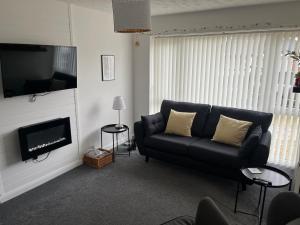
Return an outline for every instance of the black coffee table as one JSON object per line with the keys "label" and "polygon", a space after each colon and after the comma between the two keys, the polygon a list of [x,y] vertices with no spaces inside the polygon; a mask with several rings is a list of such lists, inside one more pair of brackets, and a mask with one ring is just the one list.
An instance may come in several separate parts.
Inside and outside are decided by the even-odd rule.
{"label": "black coffee table", "polygon": [[[127,131],[128,142],[130,141],[129,134],[129,128],[127,125],[123,125],[123,127],[121,128],[115,128],[116,124],[111,124],[101,127],[101,149],[103,148],[103,144],[102,141],[103,137],[103,132],[112,134],[113,144],[112,149],[113,163],[115,160],[115,135],[116,137],[116,145],[117,153],[118,151],[118,136],[119,134]],[[124,153],[127,154],[130,156],[130,151],[129,149],[128,153]],[[123,153],[119,153],[116,154],[120,155],[118,154],[123,155]]]}
{"label": "black coffee table", "polygon": [[240,182],[238,182],[236,194],[235,206],[234,211],[236,213],[241,213],[249,215],[258,217],[259,223],[259,225],[261,225],[264,211],[264,207],[267,189],[268,188],[281,188],[287,186],[288,186],[289,191],[291,190],[292,180],[289,176],[289,175],[284,172],[283,171],[273,167],[269,166],[265,166],[261,167],[254,167],[258,169],[263,173],[259,174],[254,174],[250,172],[248,168],[244,168],[240,170],[246,180],[251,184],[255,184],[260,186],[260,191],[257,208],[256,209],[258,210],[258,214],[253,214],[246,212],[238,210],[237,211],[238,197],[240,190]]}

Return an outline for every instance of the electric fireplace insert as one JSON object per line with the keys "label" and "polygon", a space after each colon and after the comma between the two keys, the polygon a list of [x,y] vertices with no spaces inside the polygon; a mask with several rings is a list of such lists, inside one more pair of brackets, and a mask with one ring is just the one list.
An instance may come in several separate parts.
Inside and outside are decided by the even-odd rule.
{"label": "electric fireplace insert", "polygon": [[63,118],[53,120],[24,127],[19,128],[18,133],[19,131],[19,137],[22,160],[25,161],[29,159],[37,159],[38,156],[72,143],[70,124],[70,118],[69,117]]}

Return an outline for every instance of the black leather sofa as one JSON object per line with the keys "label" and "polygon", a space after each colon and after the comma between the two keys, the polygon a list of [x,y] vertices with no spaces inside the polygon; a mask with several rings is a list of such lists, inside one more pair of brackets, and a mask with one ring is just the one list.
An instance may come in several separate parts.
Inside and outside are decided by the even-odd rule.
{"label": "black leather sofa", "polygon": [[[139,152],[146,157],[147,163],[150,157],[183,165],[187,165],[208,172],[234,179],[240,179],[240,168],[247,166],[257,166],[266,164],[269,155],[269,151],[271,140],[271,134],[268,130],[272,120],[273,115],[269,113],[233,108],[183,102],[178,102],[167,100],[163,100],[160,112],[153,115],[142,116],[140,121],[134,123],[134,130],[136,142]],[[211,141],[221,114],[234,118],[253,122],[241,147],[235,147]],[[171,109],[183,112],[196,112],[191,131],[193,137],[186,137],[164,134],[169,115]]]}

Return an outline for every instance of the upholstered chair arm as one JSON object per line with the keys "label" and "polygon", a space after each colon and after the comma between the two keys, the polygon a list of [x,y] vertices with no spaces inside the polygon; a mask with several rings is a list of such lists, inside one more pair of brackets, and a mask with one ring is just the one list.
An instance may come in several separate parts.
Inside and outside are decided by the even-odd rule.
{"label": "upholstered chair arm", "polygon": [[208,197],[205,197],[205,198],[201,200],[198,206],[198,208],[196,216],[195,225],[229,225],[229,223],[224,215],[212,199]]}
{"label": "upholstered chair arm", "polygon": [[300,196],[297,194],[293,192],[283,192],[279,194],[271,201],[268,213],[267,220],[267,225],[285,225],[294,220],[300,218]]}

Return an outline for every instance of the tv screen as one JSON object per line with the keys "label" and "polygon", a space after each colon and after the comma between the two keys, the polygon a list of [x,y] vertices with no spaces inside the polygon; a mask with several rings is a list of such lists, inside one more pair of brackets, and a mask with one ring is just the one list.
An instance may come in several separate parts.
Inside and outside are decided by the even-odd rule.
{"label": "tv screen", "polygon": [[15,44],[0,44],[0,73],[2,78],[4,97],[9,97],[32,94],[35,94],[75,88],[77,87],[77,51],[76,47],[42,45]]}

